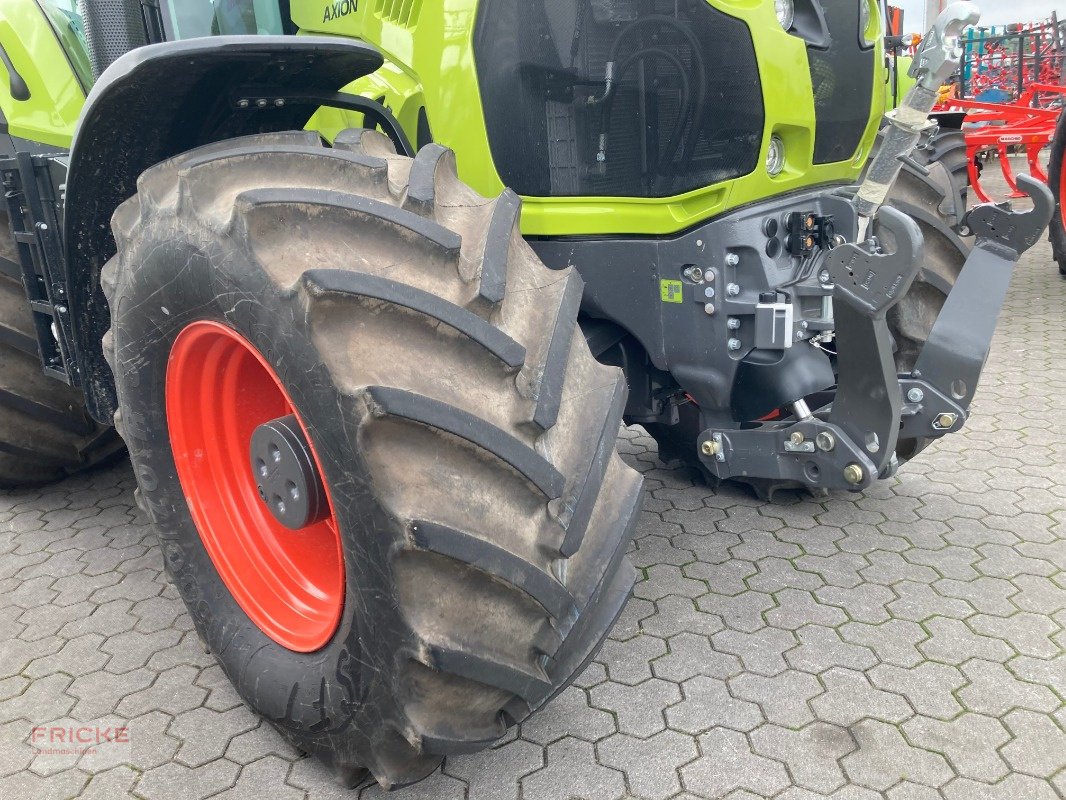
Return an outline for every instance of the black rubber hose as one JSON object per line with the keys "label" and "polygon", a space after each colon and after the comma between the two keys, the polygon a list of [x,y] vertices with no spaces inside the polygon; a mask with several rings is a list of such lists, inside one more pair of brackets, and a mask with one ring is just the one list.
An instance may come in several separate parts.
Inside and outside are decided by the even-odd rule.
{"label": "black rubber hose", "polygon": [[[609,126],[610,116],[614,98],[622,76],[634,64],[651,56],[658,56],[672,62],[681,78],[683,102],[679,111],[678,120],[674,134],[665,153],[671,158],[679,145],[685,122],[691,103],[690,96],[691,87],[682,61],[675,55],[660,48],[645,48],[634,53],[625,59],[620,65],[615,74],[615,82],[611,92],[604,101],[602,133],[606,133]],[[662,158],[656,153],[655,174],[659,176],[659,166]]]}

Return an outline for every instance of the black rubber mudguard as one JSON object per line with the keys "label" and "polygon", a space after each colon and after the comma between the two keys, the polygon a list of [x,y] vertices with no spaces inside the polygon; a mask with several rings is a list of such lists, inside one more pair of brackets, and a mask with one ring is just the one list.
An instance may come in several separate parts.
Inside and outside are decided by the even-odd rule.
{"label": "black rubber mudguard", "polygon": [[234,36],[185,40],[137,48],[118,59],[101,75],[88,98],[74,138],[67,186],[65,223],[66,273],[78,360],[82,370],[87,407],[94,418],[109,425],[116,406],[113,378],[103,359],[100,340],[110,324],[108,308],[100,287],[100,269],[116,252],[109,221],[117,206],[135,193],[137,178],[146,168],[201,145],[248,134],[304,128],[315,106],[264,101],[264,97],[311,93],[331,93],[382,66],[381,53],[365,43],[328,37]]}

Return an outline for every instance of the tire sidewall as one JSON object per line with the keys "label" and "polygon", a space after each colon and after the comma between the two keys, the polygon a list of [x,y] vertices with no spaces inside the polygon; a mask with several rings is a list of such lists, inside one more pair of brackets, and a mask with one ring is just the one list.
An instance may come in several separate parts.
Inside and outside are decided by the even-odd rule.
{"label": "tire sidewall", "polygon": [[1064,210],[1062,192],[1063,182],[1066,178],[1066,112],[1062,112],[1060,116],[1052,144],[1049,160],[1048,178],[1055,201],[1055,209],[1049,228],[1049,236],[1053,249],[1053,257],[1058,261],[1061,272],[1066,276],[1066,224],[1064,224]]}
{"label": "tire sidewall", "polygon": [[[170,220],[146,224],[120,258],[111,325],[116,347],[116,379],[122,426],[146,511],[158,531],[166,568],[190,612],[199,635],[218,660],[244,700],[300,747],[328,760],[340,741],[346,751],[372,752],[369,741],[359,738],[380,729],[394,717],[382,675],[390,675],[400,630],[388,566],[392,536],[380,534],[398,523],[380,507],[369,487],[368,471],[358,451],[358,428],[366,404],[339,393],[315,349],[300,290],[281,290],[233,239]],[[337,631],[325,646],[311,654],[291,651],[270,640],[241,609],[221,579],[195,528],[175,467],[165,411],[166,368],[175,338],[189,323],[204,320],[226,324],[254,344],[284,384],[309,433],[329,486],[344,553],[345,605]],[[374,652],[371,642],[394,642],[389,652]],[[185,264],[175,276],[174,265]]]}

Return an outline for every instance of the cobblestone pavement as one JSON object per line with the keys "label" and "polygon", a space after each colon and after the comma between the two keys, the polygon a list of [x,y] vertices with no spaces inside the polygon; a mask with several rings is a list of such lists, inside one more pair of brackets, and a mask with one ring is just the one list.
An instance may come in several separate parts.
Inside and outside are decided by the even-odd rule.
{"label": "cobblestone pavement", "polygon": [[[1066,447],[1060,426],[1066,415],[1066,291],[1044,242],[1027,256],[1015,281],[988,370],[966,433],[946,438],[889,481],[861,494],[761,503],[739,488],[712,493],[685,470],[659,464],[652,441],[637,429],[625,432],[620,448],[647,477],[649,494],[631,557],[644,574],[623,616],[596,662],[549,706],[488,753],[451,759],[426,782],[394,794],[395,800],[686,798],[984,799],[1031,800],[1066,796]],[[131,470],[122,465],[40,490],[0,494],[0,798],[263,798],[381,798],[377,786],[344,793],[243,707],[210,656],[204,656],[175,590],[167,584],[151,531],[133,503]],[[129,725],[131,741],[76,758],[30,752],[31,726],[66,721]]]}

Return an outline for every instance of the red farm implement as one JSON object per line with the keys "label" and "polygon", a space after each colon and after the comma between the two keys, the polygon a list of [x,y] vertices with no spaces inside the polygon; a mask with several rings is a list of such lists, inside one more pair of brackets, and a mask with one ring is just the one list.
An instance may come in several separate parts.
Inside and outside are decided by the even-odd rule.
{"label": "red farm implement", "polygon": [[[1026,196],[1018,187],[1009,155],[1020,150],[1024,151],[1030,174],[1044,182],[1049,182],[1048,174],[1041,162],[1041,151],[1051,143],[1066,97],[1066,86],[1034,83],[1028,86],[1013,103],[994,103],[968,99],[952,98],[937,110],[944,112],[965,112],[963,127],[967,148],[970,182],[977,197],[983,202],[993,201],[980,182],[980,160],[992,154],[996,155],[1013,199]],[[1037,106],[1038,99],[1047,105]]]}

